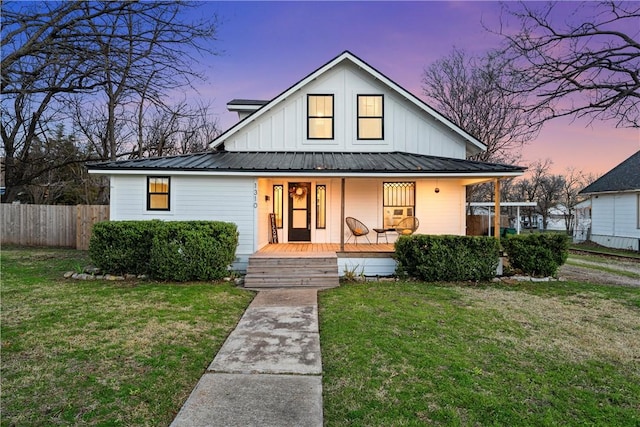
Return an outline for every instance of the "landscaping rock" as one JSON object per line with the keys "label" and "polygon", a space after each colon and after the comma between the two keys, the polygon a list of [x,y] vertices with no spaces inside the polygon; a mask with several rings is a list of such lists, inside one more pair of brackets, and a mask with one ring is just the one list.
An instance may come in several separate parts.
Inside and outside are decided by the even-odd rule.
{"label": "landscaping rock", "polygon": [[552,279],[549,277],[543,277],[539,278],[535,277],[531,277],[530,280],[532,282],[548,282]]}
{"label": "landscaping rock", "polygon": [[100,269],[96,267],[90,266],[88,266],[84,268],[84,273],[92,275],[96,275],[100,273]]}
{"label": "landscaping rock", "polygon": [[[83,280],[101,280],[120,281],[134,279],[142,279],[146,280],[148,276],[144,275],[127,274],[123,276],[106,274],[105,275],[88,273],[76,273],[72,271],[69,271],[64,273],[63,277],[66,279]],[[100,269],[90,270],[91,271],[95,271],[100,272]]]}
{"label": "landscaping rock", "polygon": [[234,282],[236,286],[240,286],[244,285],[244,277],[239,277],[234,280]]}
{"label": "landscaping rock", "polygon": [[519,282],[544,282],[557,281],[560,279],[549,277],[550,276],[544,277],[534,277],[530,276],[514,275],[516,276],[503,277],[499,279],[504,283],[509,284],[515,284]]}

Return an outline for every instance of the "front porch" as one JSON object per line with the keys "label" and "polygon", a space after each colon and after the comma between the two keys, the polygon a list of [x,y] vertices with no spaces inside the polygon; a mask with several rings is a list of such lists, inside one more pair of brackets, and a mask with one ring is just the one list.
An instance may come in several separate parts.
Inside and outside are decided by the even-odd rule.
{"label": "front porch", "polygon": [[251,288],[298,287],[334,287],[339,286],[339,277],[349,272],[356,275],[378,276],[389,276],[395,271],[395,261],[392,257],[394,252],[394,245],[389,243],[379,244],[345,244],[342,252],[340,244],[282,243],[280,244],[268,244],[249,257],[244,287]]}

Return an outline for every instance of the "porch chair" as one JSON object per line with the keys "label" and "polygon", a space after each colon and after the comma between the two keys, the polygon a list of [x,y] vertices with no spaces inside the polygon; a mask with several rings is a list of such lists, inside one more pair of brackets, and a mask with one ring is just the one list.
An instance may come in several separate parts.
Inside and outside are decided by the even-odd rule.
{"label": "porch chair", "polygon": [[366,238],[369,243],[371,243],[366,235],[369,233],[369,229],[360,221],[352,217],[347,217],[345,220],[348,227],[352,234],[348,237],[346,244],[353,236],[355,244],[357,244],[357,238],[363,236]]}
{"label": "porch chair", "polygon": [[419,221],[416,217],[412,216],[408,216],[400,221],[395,227],[395,231],[400,235],[410,235],[414,233],[418,229],[419,225]]}

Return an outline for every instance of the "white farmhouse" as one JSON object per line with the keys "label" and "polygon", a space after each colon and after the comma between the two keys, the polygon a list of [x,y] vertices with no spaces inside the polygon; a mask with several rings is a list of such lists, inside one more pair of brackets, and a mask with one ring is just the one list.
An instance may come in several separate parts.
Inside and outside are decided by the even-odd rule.
{"label": "white farmhouse", "polygon": [[[470,161],[466,158],[485,149],[484,144],[355,55],[346,51],[311,73],[269,101],[239,99],[228,103],[229,110],[238,112],[241,120],[211,143],[211,151],[180,156],[117,161],[95,164],[89,167],[91,173],[109,175],[111,184],[110,220],[217,220],[235,222],[239,231],[239,245],[234,269],[252,272],[251,263],[268,256],[310,257],[316,252],[328,255],[341,272],[352,270],[369,275],[385,275],[394,273],[395,263],[391,256],[398,223],[409,216],[416,219],[417,233],[465,235],[466,231],[466,185],[522,175],[523,167]],[[346,220],[350,216],[363,224],[350,229]],[[314,281],[297,278],[290,282],[313,286]],[[308,277],[314,273],[301,263],[297,268]]]}

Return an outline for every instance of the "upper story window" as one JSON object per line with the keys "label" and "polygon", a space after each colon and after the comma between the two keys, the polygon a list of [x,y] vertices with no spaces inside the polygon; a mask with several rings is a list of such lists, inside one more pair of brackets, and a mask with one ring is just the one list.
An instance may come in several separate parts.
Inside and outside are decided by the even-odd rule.
{"label": "upper story window", "polygon": [[334,114],[333,95],[308,95],[308,112],[307,135],[308,139],[334,139]]}
{"label": "upper story window", "polygon": [[358,139],[384,139],[383,124],[384,104],[382,95],[358,95]]}
{"label": "upper story window", "polygon": [[170,177],[147,177],[148,184],[147,189],[147,210],[170,210]]}

